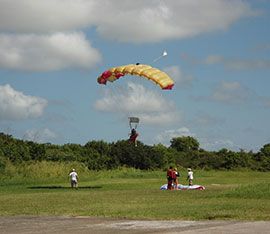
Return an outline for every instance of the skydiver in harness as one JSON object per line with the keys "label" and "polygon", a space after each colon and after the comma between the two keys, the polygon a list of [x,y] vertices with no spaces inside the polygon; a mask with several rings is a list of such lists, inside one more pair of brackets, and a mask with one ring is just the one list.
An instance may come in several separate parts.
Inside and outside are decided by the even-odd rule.
{"label": "skydiver in harness", "polygon": [[135,146],[137,146],[137,138],[139,135],[136,130],[137,126],[139,122],[139,118],[135,117],[129,117],[129,123],[131,131],[129,135],[130,135],[129,140],[130,143],[134,143]]}
{"label": "skydiver in harness", "polygon": [[134,128],[131,130],[129,141],[130,142],[134,143],[135,146],[137,146],[137,138],[139,134],[137,132]]}

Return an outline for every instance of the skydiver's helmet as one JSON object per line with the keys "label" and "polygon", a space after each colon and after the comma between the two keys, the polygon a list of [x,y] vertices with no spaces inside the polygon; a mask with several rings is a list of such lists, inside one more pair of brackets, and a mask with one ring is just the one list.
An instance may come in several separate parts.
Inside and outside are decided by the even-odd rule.
{"label": "skydiver's helmet", "polygon": [[134,128],[131,130],[131,134],[134,135],[136,134],[136,130]]}

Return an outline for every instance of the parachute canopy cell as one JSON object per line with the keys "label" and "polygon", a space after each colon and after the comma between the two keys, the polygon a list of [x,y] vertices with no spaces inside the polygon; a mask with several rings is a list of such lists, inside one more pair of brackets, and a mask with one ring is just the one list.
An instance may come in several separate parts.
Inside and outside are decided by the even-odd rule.
{"label": "parachute canopy cell", "polygon": [[99,76],[97,80],[99,84],[103,84],[105,85],[108,81],[113,82],[123,76],[128,75],[126,74],[140,76],[148,79],[152,81],[158,85],[164,90],[168,90],[172,89],[174,85],[174,81],[164,72],[156,68],[151,67],[150,65],[138,64],[127,64],[129,65],[125,65],[111,68],[110,69],[105,71]]}

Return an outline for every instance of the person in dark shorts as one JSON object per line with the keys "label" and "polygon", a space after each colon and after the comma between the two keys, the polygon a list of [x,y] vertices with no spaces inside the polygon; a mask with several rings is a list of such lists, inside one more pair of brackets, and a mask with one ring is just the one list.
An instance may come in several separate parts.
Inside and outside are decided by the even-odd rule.
{"label": "person in dark shorts", "polygon": [[173,167],[171,165],[167,171],[167,190],[172,190],[173,189],[172,185],[173,181],[173,173],[174,175],[173,171]]}

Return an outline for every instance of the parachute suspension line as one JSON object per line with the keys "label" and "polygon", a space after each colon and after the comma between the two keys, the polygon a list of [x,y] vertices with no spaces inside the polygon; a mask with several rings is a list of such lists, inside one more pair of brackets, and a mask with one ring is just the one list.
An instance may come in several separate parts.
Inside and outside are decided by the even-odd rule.
{"label": "parachute suspension line", "polygon": [[136,130],[138,125],[136,124],[133,125],[133,127],[131,123],[129,123],[130,129],[130,130],[135,129]]}
{"label": "parachute suspension line", "polygon": [[167,51],[165,50],[164,50],[162,55],[161,55],[155,59],[153,60],[153,64],[154,63],[160,59],[168,55]]}
{"label": "parachute suspension line", "polygon": [[126,92],[123,86],[121,85],[123,84],[117,84],[110,86],[110,90],[109,88],[108,90],[110,94],[110,96],[114,101],[115,102],[119,102],[119,97],[122,93],[123,95],[123,92]]}

